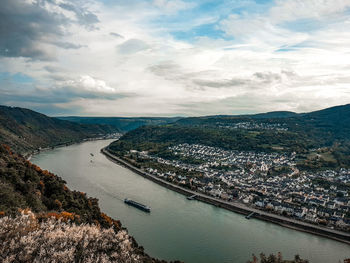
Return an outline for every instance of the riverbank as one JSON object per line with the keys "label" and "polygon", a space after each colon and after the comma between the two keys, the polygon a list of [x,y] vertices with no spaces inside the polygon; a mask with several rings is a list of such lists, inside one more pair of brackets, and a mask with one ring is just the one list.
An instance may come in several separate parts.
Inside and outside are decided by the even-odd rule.
{"label": "riverbank", "polygon": [[336,240],[350,245],[350,233],[348,233],[319,226],[310,224],[305,222],[265,212],[254,208],[248,207],[243,204],[236,202],[228,202],[199,193],[168,182],[143,171],[107,151],[106,147],[100,150],[108,159],[122,165],[127,168],[136,173],[160,185],[187,196],[197,195],[195,199],[218,207],[245,215],[253,213],[255,218],[293,229]]}

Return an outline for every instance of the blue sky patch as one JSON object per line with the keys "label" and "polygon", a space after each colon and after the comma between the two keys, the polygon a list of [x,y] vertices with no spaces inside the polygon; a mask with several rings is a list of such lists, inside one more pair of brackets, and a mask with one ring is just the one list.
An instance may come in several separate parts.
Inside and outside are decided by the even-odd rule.
{"label": "blue sky patch", "polygon": [[18,83],[30,83],[34,82],[34,79],[29,76],[22,73],[11,74],[8,72],[0,72],[0,79],[3,83],[3,81],[8,81],[13,82],[11,81]]}
{"label": "blue sky patch", "polygon": [[226,36],[224,32],[217,27],[217,24],[204,24],[197,27],[196,27],[189,31],[180,31],[172,32],[172,34],[176,39],[183,40],[191,41],[196,39],[199,37],[208,37],[214,39],[222,39],[229,40],[233,38],[231,37]]}

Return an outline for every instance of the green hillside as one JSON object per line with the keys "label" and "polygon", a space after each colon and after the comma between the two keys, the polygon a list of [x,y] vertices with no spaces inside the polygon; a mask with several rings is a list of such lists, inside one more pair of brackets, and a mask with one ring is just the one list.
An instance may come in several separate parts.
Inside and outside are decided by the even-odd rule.
{"label": "green hillside", "polygon": [[112,126],[106,125],[83,125],[46,116],[28,109],[13,107],[0,106],[0,143],[9,145],[14,151],[23,153],[34,149],[53,146],[80,141],[87,138],[92,138],[119,131]]}
{"label": "green hillside", "polygon": [[101,214],[98,204],[97,199],[89,198],[83,193],[69,190],[66,186],[65,181],[53,174],[45,170],[42,170],[37,166],[27,161],[22,157],[12,152],[8,146],[0,146],[0,182],[1,186],[0,199],[0,210],[6,214],[16,214],[19,209],[24,209],[29,208],[35,213],[53,211],[60,213],[65,211],[71,213],[79,221],[83,223],[89,223],[98,222],[106,226],[106,223]]}
{"label": "green hillside", "polygon": [[[296,152],[301,160],[301,164],[308,163],[304,168],[350,167],[350,105],[345,105],[304,114],[280,113],[274,113],[240,116],[215,116],[197,117],[180,119],[176,123],[166,125],[141,127],[126,134],[118,141],[110,144],[110,150],[116,152],[126,152],[132,149],[141,150],[146,150],[164,157],[168,154],[167,150],[168,146],[184,143],[195,144],[201,144],[231,150],[274,152]],[[310,159],[315,155],[319,156],[316,163]],[[273,116],[273,118],[266,117]]]}
{"label": "green hillside", "polygon": [[129,117],[131,118],[125,117],[82,117],[71,116],[67,117],[58,117],[59,119],[64,120],[75,122],[82,124],[101,124],[113,126],[114,128],[118,129],[122,132],[127,132],[142,126],[153,125],[159,125],[172,123],[180,119],[179,117]]}

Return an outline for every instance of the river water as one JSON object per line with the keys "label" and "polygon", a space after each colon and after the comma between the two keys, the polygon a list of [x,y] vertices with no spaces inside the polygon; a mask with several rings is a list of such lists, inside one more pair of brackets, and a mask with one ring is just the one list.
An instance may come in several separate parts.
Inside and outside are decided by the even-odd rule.
{"label": "river water", "polygon": [[[263,252],[267,254],[281,252],[284,258],[292,258],[296,253],[312,262],[325,263],[337,263],[345,258],[350,258],[350,246],[339,242],[278,226],[274,224],[254,219],[247,220],[244,216],[200,202],[187,200],[184,196],[162,187],[110,161],[99,150],[114,140],[101,140],[77,144],[40,153],[32,158],[32,162],[57,174],[67,181],[67,185],[72,189],[86,192],[89,196],[98,198],[102,211],[112,217],[121,221],[138,243],[144,247],[146,252],[154,257],[167,260],[180,260],[191,263],[236,262],[245,262],[251,258],[252,253],[257,255]],[[150,206],[152,213],[148,214],[123,203],[123,198],[129,198]]]}

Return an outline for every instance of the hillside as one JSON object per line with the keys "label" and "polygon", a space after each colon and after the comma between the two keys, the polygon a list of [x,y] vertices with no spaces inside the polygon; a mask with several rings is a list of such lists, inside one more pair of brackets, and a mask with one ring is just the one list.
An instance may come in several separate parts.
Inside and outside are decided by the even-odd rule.
{"label": "hillside", "polygon": [[84,117],[70,116],[68,117],[58,117],[59,119],[64,120],[75,122],[82,124],[100,124],[113,126],[114,128],[118,129],[122,132],[127,132],[142,126],[153,125],[158,125],[167,124],[175,122],[181,118],[177,117],[129,117],[131,118],[125,117]]}
{"label": "hillside", "polygon": [[80,141],[87,138],[92,138],[116,132],[119,130],[109,125],[83,125],[50,117],[28,109],[13,107],[0,106],[0,143],[7,144],[15,151],[24,153],[31,150],[63,144]]}
{"label": "hillside", "polygon": [[[7,146],[0,146],[0,216],[10,216],[0,219],[0,241],[0,262],[7,260],[11,262],[11,257],[16,257],[16,262],[43,262],[40,260],[62,262],[84,262],[88,259],[100,259],[104,262],[160,262],[143,253],[143,249],[139,247],[133,238],[128,235],[126,230],[122,228],[121,223],[109,217],[100,211],[97,199],[87,197],[85,193],[69,190],[61,178],[27,161],[22,157],[14,153]],[[18,211],[22,211],[21,217]],[[25,240],[32,240],[32,243]],[[14,215],[18,217],[13,219]]]}
{"label": "hillside", "polygon": [[[258,118],[256,119],[262,118],[260,119],[267,118],[285,118],[294,117],[298,116],[298,114],[294,112],[286,111],[276,111],[272,112],[262,113],[251,115],[250,116],[252,118]],[[246,115],[248,116],[250,115]]]}
{"label": "hillside", "polygon": [[[34,213],[54,211],[58,213],[67,212],[73,215],[74,219],[83,223],[89,223],[98,222],[103,225],[107,223],[103,217],[98,206],[97,199],[87,198],[86,194],[81,192],[71,191],[65,185],[66,182],[59,177],[33,164],[17,154],[12,152],[8,146],[0,146],[0,182],[1,186],[0,199],[0,211],[6,214],[16,214],[19,209],[23,209],[30,208]],[[117,222],[116,226],[120,225]]]}
{"label": "hillside", "polygon": [[214,147],[220,147],[229,150],[248,150],[273,151],[281,146],[283,150],[303,152],[307,147],[315,146],[303,136],[296,133],[290,132],[266,131],[258,133],[253,131],[249,131],[238,129],[227,129],[204,126],[187,126],[176,124],[162,126],[151,126],[141,127],[126,134],[118,141],[112,144],[109,148],[114,149],[115,144],[128,150],[129,148],[139,150],[151,150],[157,143],[158,147],[162,145],[167,146],[185,143],[194,144],[202,144]]}
{"label": "hillside", "polygon": [[281,134],[284,133],[287,137],[289,133],[297,134],[296,143],[301,136],[306,141],[312,142],[315,147],[331,146],[335,143],[348,141],[350,138],[350,104],[328,108],[323,110],[300,114],[288,112],[275,112],[241,116],[213,116],[193,118],[187,118],[177,121],[176,124],[188,126],[195,126],[207,128],[239,130],[247,131],[248,133],[253,131],[261,133],[272,133],[276,132]]}
{"label": "hillside", "polygon": [[[297,114],[282,112],[241,116],[213,116],[184,118],[179,120],[175,123],[166,125],[141,127],[126,134],[118,141],[110,145],[110,149],[115,152],[125,152],[133,149],[150,151],[164,157],[169,154],[167,150],[169,146],[185,143],[194,144],[201,144],[228,150],[274,152],[296,152],[301,160],[301,164],[307,162],[306,168],[350,167],[350,105],[343,105],[309,113]],[[318,155],[318,160],[308,160]]]}

